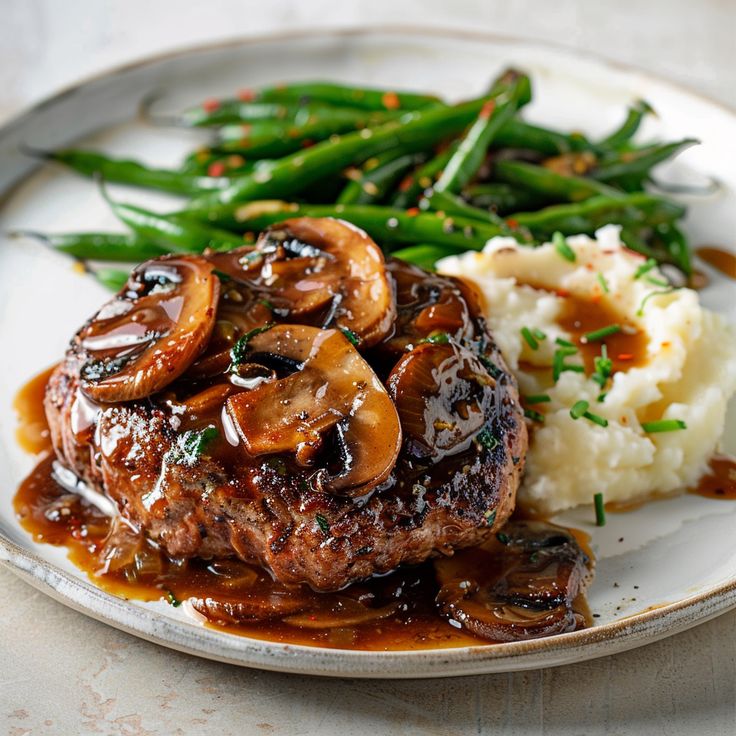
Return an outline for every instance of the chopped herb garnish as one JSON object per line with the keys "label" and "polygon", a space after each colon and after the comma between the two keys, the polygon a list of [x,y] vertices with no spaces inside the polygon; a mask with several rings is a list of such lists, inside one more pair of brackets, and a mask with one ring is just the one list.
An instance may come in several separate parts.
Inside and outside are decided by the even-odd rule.
{"label": "chopped herb garnish", "polygon": [[637,268],[634,275],[634,279],[639,279],[644,275],[657,266],[657,263],[655,259],[650,258],[643,264]]}
{"label": "chopped herb garnish", "polygon": [[235,368],[245,361],[248,350],[248,342],[254,337],[271,329],[275,323],[269,323],[263,326],[255,328],[249,331],[240,337],[231,349],[230,354],[232,365]]}
{"label": "chopped herb garnish", "polygon": [[165,461],[177,464],[194,465],[202,454],[204,453],[211,442],[219,436],[217,428],[211,425],[200,430],[189,430],[178,436],[175,445],[171,447],[165,456]]}
{"label": "chopped herb garnish", "polygon": [[[601,356],[594,359],[594,364],[595,372],[591,375],[591,379],[597,383],[603,388],[610,377],[612,373],[613,364],[611,359],[608,358],[607,347],[604,343],[601,347]],[[599,401],[602,401],[599,396]]]}
{"label": "chopped herb garnish", "polygon": [[485,355],[480,355],[480,360],[483,365],[492,377],[497,379],[504,374],[499,367],[491,360]]}
{"label": "chopped herb garnish", "polygon": [[317,513],[315,516],[315,520],[317,524],[321,530],[325,535],[330,535],[330,528],[329,523],[326,518],[326,517],[321,514]]}
{"label": "chopped herb garnish", "polygon": [[258,303],[262,305],[271,311],[274,311],[275,308],[272,302],[267,299],[263,298],[258,300]]}
{"label": "chopped herb garnish", "polygon": [[555,341],[557,345],[568,348],[575,348],[575,352],[577,352],[577,348],[576,348],[575,344],[563,338],[558,337]]}
{"label": "chopped herb garnish", "polygon": [[476,435],[475,440],[478,445],[487,450],[492,450],[499,445],[498,439],[494,436],[488,428],[484,428]]}
{"label": "chopped herb garnish", "polygon": [[498,541],[502,544],[506,545],[509,544],[510,540],[509,536],[503,532],[499,532],[496,536]]}
{"label": "chopped herb garnish", "polygon": [[583,337],[586,342],[598,341],[621,331],[621,326],[617,324],[613,324],[584,334]]}
{"label": "chopped herb garnish", "polygon": [[644,432],[649,433],[667,432],[672,431],[683,430],[688,427],[684,421],[677,419],[665,419],[651,422],[643,422],[641,426]]}
{"label": "chopped herb garnish", "polygon": [[557,252],[569,262],[576,262],[576,257],[575,253],[569,245],[566,239],[562,233],[558,231],[553,234],[552,238],[552,242]]}
{"label": "chopped herb garnish", "polygon": [[487,510],[484,514],[484,516],[486,523],[489,527],[493,525],[495,521],[497,513],[496,508],[491,510]]}
{"label": "chopped herb garnish", "polygon": [[636,313],[637,316],[643,316],[644,308],[647,302],[652,298],[659,295],[665,295],[670,293],[675,290],[674,286],[664,290],[654,291],[651,292],[644,297]]}
{"label": "chopped herb garnish", "polygon": [[596,521],[596,526],[602,527],[605,526],[606,520],[605,510],[604,503],[604,498],[602,493],[595,493],[594,496],[594,502]]}
{"label": "chopped herb garnish", "polygon": [[581,418],[585,418],[598,425],[604,427],[608,427],[608,421],[604,418],[589,411],[589,404],[586,400],[577,401],[570,410],[570,415],[572,419],[577,420]]}
{"label": "chopped herb garnish", "polygon": [[603,274],[599,272],[597,275],[597,279],[604,293],[609,293],[609,288],[608,283]]}
{"label": "chopped herb garnish", "polygon": [[528,327],[522,327],[520,331],[521,335],[532,350],[536,350],[539,348],[539,344],[537,340],[534,336],[531,331]]}
{"label": "chopped herb garnish", "polygon": [[645,276],[644,280],[649,283],[658,286],[663,287],[667,287],[670,285],[668,281],[664,279],[660,279],[652,276]]}
{"label": "chopped herb garnish", "polygon": [[182,601],[176,598],[175,594],[172,591],[168,590],[165,593],[166,601],[174,607],[177,607],[181,605]]}
{"label": "chopped herb garnish", "polygon": [[607,395],[607,392],[603,392],[598,395],[596,400],[599,404],[604,402]]}
{"label": "chopped herb garnish", "polygon": [[433,332],[428,336],[419,341],[419,344],[429,343],[430,344],[438,344],[442,345],[450,343],[450,336],[445,332]]}
{"label": "chopped herb garnish", "polygon": [[537,340],[542,341],[546,340],[547,336],[541,329],[537,328],[531,328],[531,332],[532,334]]}
{"label": "chopped herb garnish", "polygon": [[524,403],[529,404],[534,404],[547,403],[551,401],[551,397],[547,394],[540,394],[536,395],[530,395],[523,398]]}
{"label": "chopped herb garnish", "polygon": [[576,420],[583,416],[588,409],[589,405],[587,401],[581,400],[576,402],[570,410],[570,416]]}
{"label": "chopped herb garnish", "polygon": [[348,328],[342,327],[339,329],[349,342],[354,346],[358,346],[360,343],[360,339],[358,335],[353,331]]}
{"label": "chopped herb garnish", "polygon": [[574,355],[579,351],[573,346],[563,346],[556,350],[553,357],[553,378],[556,383],[563,372],[576,372],[583,373],[585,368],[581,365],[572,365],[565,363],[565,358]]}
{"label": "chopped herb garnish", "polygon": [[529,419],[533,421],[537,421],[538,422],[543,423],[545,419],[544,415],[539,412],[529,409],[524,409],[524,416]]}

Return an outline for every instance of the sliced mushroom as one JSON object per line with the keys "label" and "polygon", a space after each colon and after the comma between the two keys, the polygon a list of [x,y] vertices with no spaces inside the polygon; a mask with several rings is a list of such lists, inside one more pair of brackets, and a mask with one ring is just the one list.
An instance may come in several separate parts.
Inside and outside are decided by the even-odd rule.
{"label": "sliced mushroom", "polygon": [[315,609],[308,609],[287,617],[283,619],[285,623],[302,628],[313,629],[328,629],[338,627],[355,626],[386,618],[395,614],[399,608],[399,602],[393,602],[379,608],[371,608],[356,600],[344,596],[337,595],[327,598],[328,605],[322,605]]}
{"label": "sliced mushroom", "polygon": [[[279,380],[263,382],[251,390],[229,397],[226,408],[249,454],[255,456],[282,453],[294,454],[298,465],[315,468],[314,485],[320,490],[347,496],[360,495],[386,479],[394,465],[401,445],[401,430],[396,410],[385,389],[371,368],[341,332],[300,325],[278,325],[252,338],[248,346],[250,352],[249,361],[268,364],[270,360],[281,366],[291,364],[297,369]],[[329,456],[321,468],[316,467],[326,443],[334,443],[338,452],[322,453]]]}
{"label": "sliced mushroom", "polygon": [[234,289],[243,288],[261,297],[266,295],[277,315],[309,321],[308,317],[319,312],[318,326],[325,327],[338,326],[353,333],[362,347],[369,347],[384,338],[391,331],[395,315],[395,303],[381,250],[365,233],[347,222],[331,218],[297,218],[280,223],[262,234],[254,248],[242,248],[230,254],[212,254],[210,258],[217,268],[235,281]]}
{"label": "sliced mushroom", "polygon": [[392,371],[388,380],[389,393],[396,405],[408,451],[415,456],[439,459],[467,448],[469,442],[484,426],[492,416],[495,382],[477,357],[468,350],[451,342],[442,344],[422,343],[401,358]]}
{"label": "sliced mushroom", "polygon": [[[436,560],[434,566],[441,589],[436,599],[441,613],[462,625],[476,635],[494,641],[514,641],[548,636],[573,630],[580,624],[580,617],[573,609],[573,601],[582,590],[589,572],[590,560],[567,529],[543,522],[511,522],[498,536],[501,541],[493,541],[478,549],[458,552],[454,556]],[[468,570],[476,571],[471,577]]]}
{"label": "sliced mushroom", "polygon": [[268,593],[243,591],[234,596],[196,596],[190,599],[192,607],[207,618],[220,623],[243,624],[276,619],[298,612],[314,604],[313,595],[305,594],[283,587],[276,587]]}
{"label": "sliced mushroom", "polygon": [[213,266],[205,258],[194,256],[178,256],[146,262],[133,271],[126,286],[117,297],[106,305],[78,334],[78,348],[85,361],[80,371],[82,391],[92,399],[101,402],[118,402],[140,399],[159,391],[185,372],[207,345],[214,325],[220,283],[213,273]]}

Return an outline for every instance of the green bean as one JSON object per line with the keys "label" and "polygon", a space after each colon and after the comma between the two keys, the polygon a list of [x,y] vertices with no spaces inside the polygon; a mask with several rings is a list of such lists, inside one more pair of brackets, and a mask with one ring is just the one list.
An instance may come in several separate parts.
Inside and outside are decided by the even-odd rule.
{"label": "green bean", "polygon": [[494,166],[494,177],[500,181],[521,186],[551,200],[577,202],[582,201],[598,195],[621,196],[621,192],[597,180],[576,176],[565,176],[547,168],[520,161],[506,160],[498,160]]}
{"label": "green bean", "polygon": [[20,231],[10,234],[14,237],[30,237],[38,240],[53,249],[81,260],[87,259],[126,262],[139,262],[165,254],[166,250],[135,235],[114,233],[77,233],[51,234],[28,231]]}
{"label": "green bean", "polygon": [[342,191],[337,199],[338,204],[368,204],[381,202],[406,170],[426,159],[423,154],[413,153],[405,153],[390,151],[368,160],[357,178],[350,181]]}
{"label": "green bean", "polygon": [[462,139],[456,151],[448,162],[434,187],[435,191],[457,193],[476,175],[486,156],[489,147],[500,128],[515,115],[523,98],[529,97],[530,84],[528,76],[520,75],[509,82],[508,86],[502,89],[497,96],[489,99],[481,109],[477,119]]}
{"label": "green bean", "polygon": [[597,229],[608,223],[620,224],[631,228],[652,227],[664,223],[672,222],[684,216],[685,208],[670,200],[643,192],[638,192],[615,198],[598,196],[580,203],[551,206],[535,212],[513,214],[507,219],[529,229],[535,236],[550,237],[556,230],[565,234],[586,233],[591,234]]}
{"label": "green bean", "polygon": [[231,232],[214,228],[195,220],[189,220],[172,215],[160,215],[135,205],[114,202],[107,198],[113,213],[138,236],[169,251],[178,252],[200,252],[207,248],[218,250],[228,250],[244,244],[243,238]]}
{"label": "green bean", "polygon": [[505,124],[498,132],[493,145],[498,148],[514,148],[527,149],[551,156],[555,155],[592,149],[592,144],[580,133],[565,134],[554,130],[522,121],[518,117],[514,117]]}
{"label": "green bean", "polygon": [[423,112],[409,113],[399,121],[392,121],[380,127],[353,132],[315,145],[311,148],[263,165],[251,174],[237,178],[229,188],[193,199],[185,211],[189,214],[216,221],[225,217],[234,204],[249,200],[288,196],[303,189],[318,180],[337,173],[351,164],[360,163],[387,150],[402,146],[409,152],[425,150],[440,141],[459,132],[478,113],[484,102],[481,98],[453,107],[441,107]]}
{"label": "green bean", "polygon": [[244,203],[232,208],[222,225],[247,230],[259,230],[281,221],[294,217],[333,217],[346,220],[363,229],[380,244],[434,243],[438,245],[477,250],[482,249],[488,239],[505,233],[500,226],[460,217],[449,217],[434,213],[411,214],[404,210],[383,206],[370,205],[300,204],[274,200]]}
{"label": "green bean", "polygon": [[458,147],[459,143],[456,140],[432,158],[409,175],[400,185],[398,190],[391,201],[392,206],[404,209],[416,205],[423,191],[433,186],[436,178],[442,171]]}
{"label": "green bean", "polygon": [[[172,123],[195,127],[211,127],[239,123],[253,123],[257,121],[298,123],[309,117],[324,117],[351,111],[333,106],[323,105],[308,105],[291,102],[286,103],[266,102],[251,102],[234,99],[209,100],[201,105],[185,111],[181,116],[170,119]],[[355,113],[365,114],[364,111],[355,111]]]}
{"label": "green bean", "polygon": [[286,124],[251,126],[229,126],[223,129],[212,146],[216,151],[227,152],[234,152],[253,157],[277,158],[333,136],[386,123],[392,118],[383,114],[368,114],[359,110],[359,115],[342,118],[338,117],[295,124],[291,123]]}
{"label": "green bean", "polygon": [[608,136],[598,143],[598,147],[602,149],[618,149],[625,145],[631,140],[638,130],[644,117],[648,114],[655,114],[653,109],[645,100],[637,100],[628,110],[627,116],[622,125]]}
{"label": "green bean", "polygon": [[477,208],[467,203],[460,197],[449,192],[443,192],[429,189],[426,193],[425,197],[420,203],[420,208],[424,209],[428,208],[436,212],[441,212],[447,215],[467,218],[497,225],[502,231],[510,233],[508,225],[494,212]]}
{"label": "green bean", "polygon": [[78,173],[88,176],[99,175],[106,181],[160,190],[175,194],[195,195],[222,189],[231,183],[230,179],[221,177],[196,176],[173,170],[151,168],[133,160],[116,159],[97,152],[71,149],[43,152],[44,157],[65,165]]}
{"label": "green bean", "polygon": [[436,262],[445,257],[462,253],[464,249],[433,244],[419,244],[392,251],[392,256],[421,267],[427,270],[434,271]]}
{"label": "green bean", "polygon": [[611,160],[602,162],[590,175],[600,181],[615,182],[630,181],[633,187],[647,179],[653,167],[674,156],[691,146],[700,143],[695,139],[684,139],[679,141],[663,144],[656,144],[631,151],[624,151]]}
{"label": "green bean", "polygon": [[491,210],[502,216],[511,212],[524,211],[541,207],[549,203],[546,199],[538,194],[522,188],[501,182],[485,182],[471,185],[463,191],[463,195],[470,205],[482,209]]}
{"label": "green bean", "polygon": [[369,110],[393,110],[397,109],[413,111],[443,104],[439,98],[433,95],[354,86],[325,82],[299,82],[263,88],[255,94],[256,99],[264,101],[305,101],[326,103],[339,106],[356,107]]}

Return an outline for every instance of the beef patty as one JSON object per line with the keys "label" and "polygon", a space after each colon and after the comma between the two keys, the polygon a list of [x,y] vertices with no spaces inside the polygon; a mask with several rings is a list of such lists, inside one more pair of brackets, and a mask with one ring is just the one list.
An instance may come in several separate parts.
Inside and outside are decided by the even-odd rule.
{"label": "beef patty", "polygon": [[479,543],[502,526],[513,510],[528,441],[515,383],[481,317],[475,295],[464,283],[382,256],[380,249],[361,231],[339,220],[302,218],[282,223],[263,234],[256,245],[225,253],[167,256],[139,265],[122,291],[79,330],[48,386],[45,406],[59,462],[114,501],[122,517],[173,557],[238,558],[263,565],[282,583],[306,583],[316,590],[335,590],[361,579]]}

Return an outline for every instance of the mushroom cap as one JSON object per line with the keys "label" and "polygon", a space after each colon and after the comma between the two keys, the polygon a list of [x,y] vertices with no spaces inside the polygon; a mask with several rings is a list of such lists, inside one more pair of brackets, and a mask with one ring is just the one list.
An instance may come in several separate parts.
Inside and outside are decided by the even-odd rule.
{"label": "mushroom cap", "polygon": [[[325,330],[303,325],[277,325],[253,337],[248,344],[250,362],[267,364],[275,358],[283,365],[284,359],[297,365],[295,371],[277,380],[262,382],[254,388],[227,399],[226,409],[236,428],[246,450],[252,456],[293,452],[299,465],[316,468],[313,481],[317,489],[341,495],[357,496],[385,480],[393,468],[401,446],[401,426],[393,403],[373,370],[339,330]],[[322,452],[330,439],[337,452]]]}
{"label": "mushroom cap", "polygon": [[80,371],[82,391],[92,400],[105,403],[129,401],[143,398],[160,391],[185,372],[207,345],[214,325],[219,292],[219,280],[214,276],[212,264],[204,257],[186,255],[161,258],[143,263],[132,272],[125,287],[86,324],[76,337],[75,348],[83,363]]}

